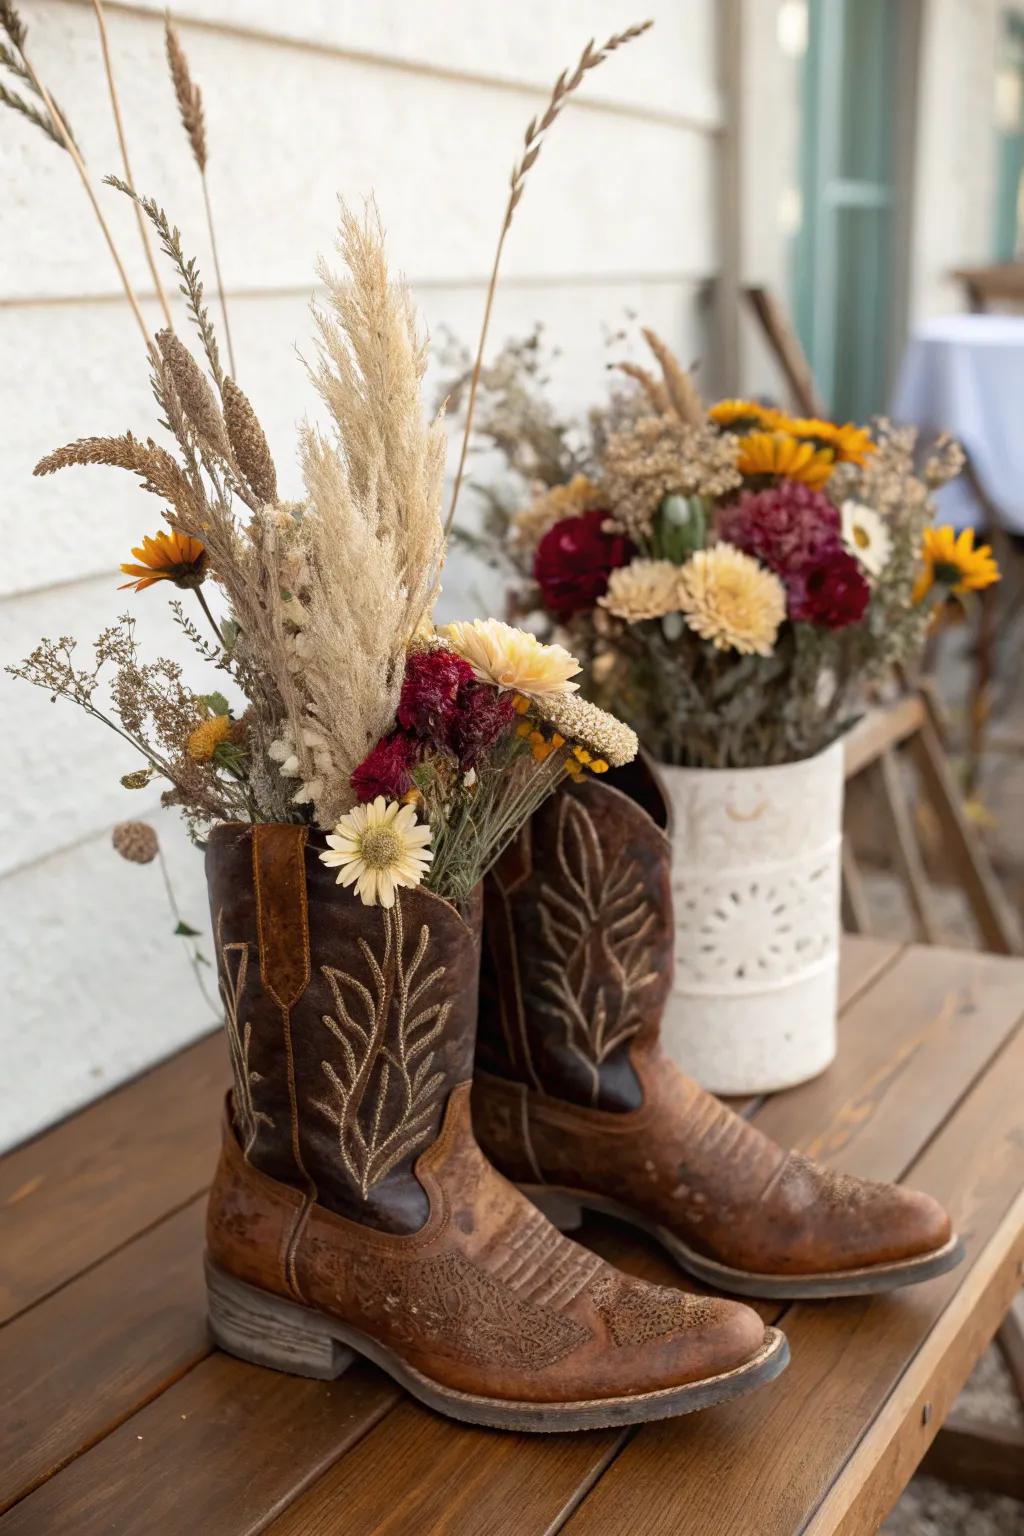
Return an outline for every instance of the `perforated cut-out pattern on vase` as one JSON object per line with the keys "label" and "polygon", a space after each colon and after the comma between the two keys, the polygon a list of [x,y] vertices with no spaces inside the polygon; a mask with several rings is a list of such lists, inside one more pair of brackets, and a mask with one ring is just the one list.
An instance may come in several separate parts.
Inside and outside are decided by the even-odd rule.
{"label": "perforated cut-out pattern on vase", "polygon": [[716,1093],[766,1092],[807,1079],[825,1068],[834,1053],[838,948],[843,759],[841,742],[813,758],[792,764],[753,770],[663,769],[673,808],[672,887],[676,929],[674,982],[662,1030],[666,1047],[681,1066]]}

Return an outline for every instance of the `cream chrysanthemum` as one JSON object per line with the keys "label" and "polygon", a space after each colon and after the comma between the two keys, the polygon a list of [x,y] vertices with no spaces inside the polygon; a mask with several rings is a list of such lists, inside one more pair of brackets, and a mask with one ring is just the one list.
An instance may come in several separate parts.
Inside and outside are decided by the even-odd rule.
{"label": "cream chrysanthemum", "polygon": [[512,690],[532,698],[577,691],[579,684],[570,680],[581,669],[579,663],[564,647],[556,644],[543,644],[534,635],[495,619],[451,623],[438,631],[454,651],[470,664],[477,679],[501,689]]}
{"label": "cream chrysanthemum", "polygon": [[786,611],[785,589],[777,576],[764,568],[753,558],[725,542],[697,552],[680,571],[680,606],[691,629],[720,649],[732,649],[744,654],[770,655]]}
{"label": "cream chrysanthemum", "polygon": [[555,731],[567,741],[579,745],[611,767],[621,767],[634,759],[639,747],[638,737],[632,729],[612,715],[577,695],[562,694],[548,696],[535,702],[534,713],[553,727]]}
{"label": "cream chrysanthemum", "polygon": [[849,498],[841,505],[841,525],[843,542],[848,551],[856,558],[868,574],[875,577],[880,575],[889,558],[892,547],[891,536],[882,519],[874,510]]}
{"label": "cream chrysanthemum", "polygon": [[668,560],[636,559],[630,564],[613,570],[609,577],[606,594],[598,599],[599,603],[613,615],[631,624],[662,617],[680,608],[679,567]]}
{"label": "cream chrysanthemum", "polygon": [[418,887],[426,873],[433,856],[427,845],[431,836],[430,826],[418,823],[414,808],[378,796],[372,803],[356,806],[337,823],[333,833],[325,837],[329,848],[319,854],[324,865],[338,869],[337,883],[346,887],[354,884],[364,905],[394,906],[397,887]]}

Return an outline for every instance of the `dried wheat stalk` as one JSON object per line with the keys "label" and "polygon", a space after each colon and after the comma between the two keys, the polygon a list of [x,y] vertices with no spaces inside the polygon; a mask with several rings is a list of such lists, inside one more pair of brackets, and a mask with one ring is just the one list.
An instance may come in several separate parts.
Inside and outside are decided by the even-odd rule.
{"label": "dried wheat stalk", "polygon": [[186,55],[168,10],[165,16],[165,43],[169,68],[182,123],[200,174],[210,243],[221,308],[231,374],[236,375],[237,371],[227,310],[225,293],[206,174],[207,152],[205,118],[200,88],[192,79]]}
{"label": "dried wheat stalk", "polygon": [[0,0],[0,28],[6,33],[16,55],[16,72],[40,99],[46,111],[47,121],[42,121],[40,113],[8,90],[3,93],[0,100],[26,115],[69,153],[105,239],[123,288],[151,359],[158,356],[140,307],[110,229],[100,207],[90,176],[66,120],[38,75],[25,50],[27,33],[12,0]]}
{"label": "dried wheat stalk", "polygon": [[556,82],[544,114],[531,120],[524,135],[525,152],[511,172],[509,196],[497,245],[486,297],[480,336],[471,378],[462,443],[445,531],[446,537],[453,524],[467,456],[481,369],[503,248],[517,206],[525,189],[526,176],[538,158],[546,134],[561,112],[570,96],[582,83],[587,73],[603,62],[610,54],[648,30],[654,23],[648,20],[611,37],[599,48],[590,39],[573,72],[563,71]]}
{"label": "dried wheat stalk", "polygon": [[683,368],[663,340],[650,328],[642,328],[642,335],[656,358],[661,368],[670,409],[686,424],[697,426],[703,424],[705,417],[704,407],[690,373]]}
{"label": "dried wheat stalk", "polygon": [[202,521],[194,490],[173,456],[149,438],[144,442],[128,432],[118,437],[86,437],[53,451],[38,462],[33,471],[34,476],[45,476],[63,468],[78,465],[105,465],[126,469],[140,478],[144,489],[171,502],[190,533]]}
{"label": "dried wheat stalk", "polygon": [[[133,185],[127,145],[113,71],[105,19],[101,0],[92,0],[98,26],[109,95],[127,183]],[[154,284],[156,294],[168,328],[173,329],[172,318],[153,252],[146,223],[141,210],[136,202],[135,216],[146,259]]]}
{"label": "dried wheat stalk", "polygon": [[658,414],[668,414],[673,408],[665,385],[644,368],[629,361],[621,361],[612,365],[615,369],[638,382]]}
{"label": "dried wheat stalk", "polygon": [[251,404],[241,389],[229,376],[222,383],[221,394],[225,425],[237,466],[255,497],[263,504],[274,503],[278,498],[276,470],[266,436]]}

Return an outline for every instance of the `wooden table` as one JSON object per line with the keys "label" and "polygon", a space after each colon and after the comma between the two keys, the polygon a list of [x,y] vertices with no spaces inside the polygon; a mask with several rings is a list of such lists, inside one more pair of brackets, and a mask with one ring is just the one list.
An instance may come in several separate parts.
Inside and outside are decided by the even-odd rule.
{"label": "wooden table", "polygon": [[[730,1406],[635,1430],[523,1437],[456,1426],[411,1403],[375,1368],[360,1364],[330,1385],[256,1369],[211,1350],[205,1331],[201,1263],[204,1191],[213,1170],[226,1059],[219,1037],[209,1037],[0,1161],[0,1536],[372,1536],[688,1536],[817,1536],[874,1531],[907,1482],[1020,1284],[1024,1254],[1024,961],[851,938],[844,949],[840,1054],[834,1068],[815,1082],[750,1107],[758,1123],[777,1137],[858,1174],[911,1181],[946,1201],[966,1241],[968,1258],[957,1272],[888,1298],[762,1308],[789,1333],[793,1364],[775,1384]],[[585,1235],[602,1253],[634,1272],[670,1282],[673,1272],[654,1247],[623,1229],[594,1222]]]}

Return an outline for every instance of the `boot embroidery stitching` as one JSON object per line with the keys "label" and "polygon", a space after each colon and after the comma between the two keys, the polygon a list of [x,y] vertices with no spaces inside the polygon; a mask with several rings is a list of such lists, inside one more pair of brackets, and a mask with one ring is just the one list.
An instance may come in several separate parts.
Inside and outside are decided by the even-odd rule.
{"label": "boot embroidery stitching", "polygon": [[517,1296],[507,1286],[454,1250],[426,1260],[403,1264],[352,1254],[344,1264],[345,1279],[363,1316],[373,1324],[386,1327],[393,1341],[409,1347],[442,1348],[451,1358],[529,1369],[540,1369],[556,1363],[591,1338],[590,1330],[576,1320]]}
{"label": "boot embroidery stitching", "polygon": [[247,1161],[261,1125],[274,1129],[273,1117],[255,1108],[252,1089],[262,1081],[262,1075],[248,1065],[253,1033],[251,1022],[241,1022],[242,1003],[248,983],[249,945],[246,941],[225,943],[223,931],[223,909],[216,918],[216,942],[219,961],[218,976],[219,990],[224,1006],[224,1018],[234,1079],[233,1109],[235,1122],[240,1135],[243,1153]]}
{"label": "boot embroidery stitching", "polygon": [[542,883],[538,903],[541,935],[549,953],[539,962],[538,1010],[558,1020],[563,1029],[568,1050],[585,1066],[591,1077],[591,1103],[598,1103],[601,1065],[639,1030],[644,1021],[641,994],[659,976],[653,965],[652,931],[658,916],[644,901],[644,886],[636,860],[624,860],[614,871],[606,871],[603,851],[590,812],[575,798],[566,794],[559,807],[555,853],[561,884]]}
{"label": "boot embroidery stitching", "polygon": [[677,1291],[670,1288],[633,1280],[607,1272],[594,1281],[590,1288],[591,1299],[606,1324],[616,1347],[637,1346],[679,1331],[704,1328],[713,1321],[716,1305],[713,1300]]}
{"label": "boot embroidery stitching", "polygon": [[[363,937],[358,943],[369,974],[370,986],[353,974],[325,964],[320,968],[331,990],[336,1015],[323,1014],[322,1021],[340,1048],[337,1064],[324,1058],[320,1063],[333,1095],[315,1105],[337,1127],[339,1157],[364,1196],[401,1161],[429,1138],[444,1074],[434,1070],[436,1047],[452,1007],[451,999],[427,1000],[447,971],[443,964],[419,976],[430,945],[431,929],[423,923],[411,959],[406,960],[404,925],[400,899],[392,909],[380,908],[383,944],[379,957]],[[388,1100],[397,1089],[401,1104],[389,1129]]]}

